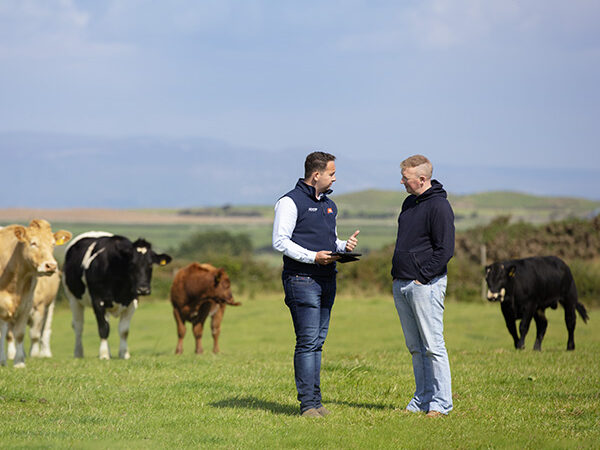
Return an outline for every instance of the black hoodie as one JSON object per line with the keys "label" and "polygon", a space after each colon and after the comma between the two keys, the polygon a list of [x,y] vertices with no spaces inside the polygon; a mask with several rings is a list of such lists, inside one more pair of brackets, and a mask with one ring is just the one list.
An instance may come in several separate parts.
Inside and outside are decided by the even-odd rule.
{"label": "black hoodie", "polygon": [[442,185],[436,180],[432,180],[432,187],[419,196],[411,195],[405,199],[398,220],[398,232],[392,264],[392,277],[400,279],[417,280],[423,284],[427,284],[434,278],[447,273],[447,264],[453,255],[455,238],[454,225],[454,215],[451,207],[447,199],[447,194]]}

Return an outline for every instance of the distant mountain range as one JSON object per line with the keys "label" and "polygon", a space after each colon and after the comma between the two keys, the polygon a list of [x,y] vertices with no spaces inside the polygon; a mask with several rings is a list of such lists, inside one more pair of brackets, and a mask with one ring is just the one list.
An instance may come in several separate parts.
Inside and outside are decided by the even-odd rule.
{"label": "distant mountain range", "polygon": [[[294,185],[297,179],[303,175],[304,156],[313,149],[296,149],[277,152],[233,146],[221,141],[198,138],[169,138],[135,137],[112,138],[44,133],[0,133],[0,174],[3,190],[0,200],[0,208],[22,207],[27,208],[184,208],[225,205],[271,205]],[[600,170],[582,169],[572,173],[565,169],[541,169],[521,167],[475,167],[458,163],[454,166],[436,165],[434,174],[452,194],[468,194],[486,191],[515,191],[539,195],[600,199]],[[344,156],[343,150],[326,149],[337,155],[338,180],[334,186],[336,195],[371,189],[391,190],[401,192],[399,163],[404,154],[395,160],[377,159],[367,149],[363,160]]]}

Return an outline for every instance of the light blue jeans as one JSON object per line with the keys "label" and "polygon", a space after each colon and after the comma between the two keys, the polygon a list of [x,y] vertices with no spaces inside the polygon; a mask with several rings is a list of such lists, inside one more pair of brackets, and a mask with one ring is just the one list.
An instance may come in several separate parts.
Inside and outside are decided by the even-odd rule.
{"label": "light blue jeans", "polygon": [[400,319],[407,347],[411,354],[416,387],[414,395],[405,409],[413,412],[424,411],[437,411],[446,415],[453,409],[451,383],[451,376],[448,356],[443,335],[443,321],[444,301],[447,282],[447,275],[432,279],[428,285],[420,285],[411,280],[396,279],[393,283],[393,293],[395,305]]}

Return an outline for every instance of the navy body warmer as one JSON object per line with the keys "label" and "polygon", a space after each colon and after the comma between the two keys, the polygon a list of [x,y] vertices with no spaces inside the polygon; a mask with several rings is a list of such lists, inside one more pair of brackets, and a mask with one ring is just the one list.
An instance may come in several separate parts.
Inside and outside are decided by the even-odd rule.
{"label": "navy body warmer", "polygon": [[[336,251],[336,226],[337,208],[334,202],[323,193],[319,199],[315,197],[316,192],[314,187],[307,185],[301,178],[293,190],[284,195],[291,198],[295,203],[297,210],[297,221],[291,239],[295,243],[309,250],[317,252],[323,250]],[[336,273],[335,263],[324,265],[303,263],[283,255],[284,272],[327,278],[334,277]]]}

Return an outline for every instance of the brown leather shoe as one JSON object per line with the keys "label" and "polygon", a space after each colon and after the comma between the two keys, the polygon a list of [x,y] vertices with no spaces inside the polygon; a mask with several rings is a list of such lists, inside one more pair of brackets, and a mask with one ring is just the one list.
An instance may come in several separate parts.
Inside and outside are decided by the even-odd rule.
{"label": "brown leather shoe", "polygon": [[426,415],[426,417],[432,418],[436,418],[445,416],[444,414],[438,411],[437,411],[431,410],[433,411],[429,411]]}
{"label": "brown leather shoe", "polygon": [[328,409],[323,406],[318,407],[320,408],[316,408],[316,409],[320,415],[324,417],[330,415],[328,414],[332,414],[331,413]]}
{"label": "brown leather shoe", "polygon": [[319,412],[318,410],[314,408],[311,408],[301,413],[301,416],[304,417],[308,417],[321,418],[323,417]]}

